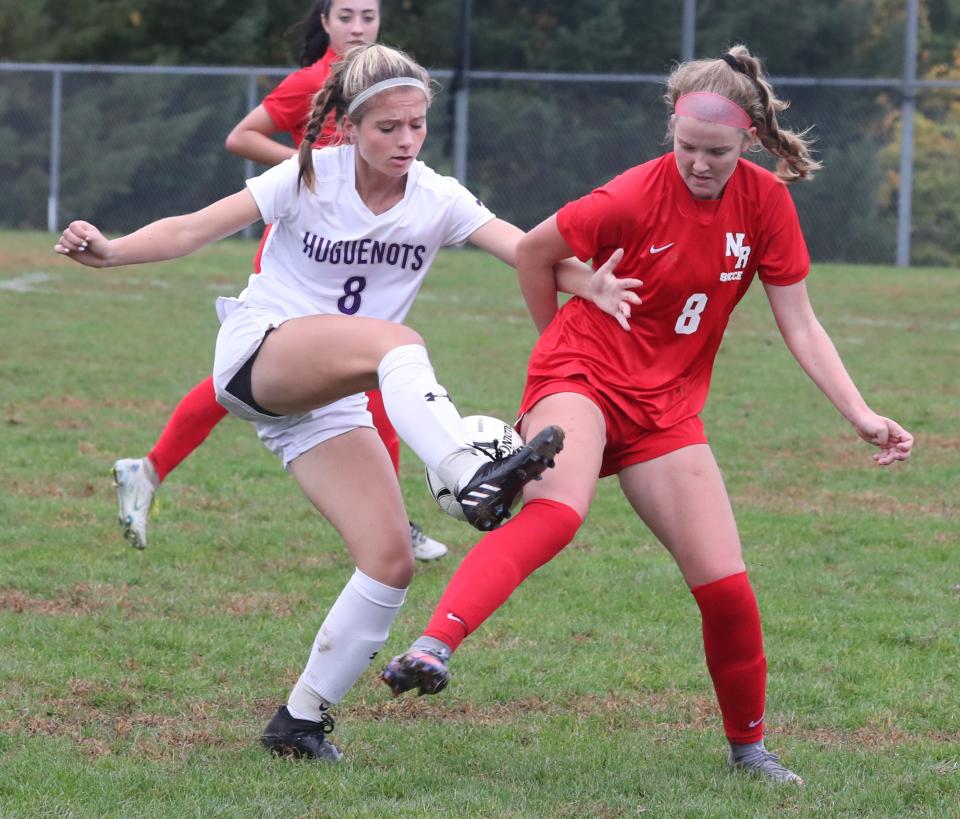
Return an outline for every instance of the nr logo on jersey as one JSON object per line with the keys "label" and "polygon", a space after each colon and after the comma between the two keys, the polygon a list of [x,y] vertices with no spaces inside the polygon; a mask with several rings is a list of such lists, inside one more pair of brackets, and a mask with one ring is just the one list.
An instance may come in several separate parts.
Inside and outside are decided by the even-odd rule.
{"label": "nr logo on jersey", "polygon": [[745,237],[745,233],[738,233],[726,232],[725,257],[733,257],[736,259],[735,270],[744,270],[747,266],[751,250],[750,246],[744,245]]}

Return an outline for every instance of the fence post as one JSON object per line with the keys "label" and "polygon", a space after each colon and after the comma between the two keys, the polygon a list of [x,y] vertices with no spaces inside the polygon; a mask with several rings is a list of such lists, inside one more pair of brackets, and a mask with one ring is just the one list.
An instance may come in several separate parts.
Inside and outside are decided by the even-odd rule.
{"label": "fence post", "polygon": [[684,0],[683,7],[681,55],[683,61],[693,60],[695,51],[696,13],[696,0]]}
{"label": "fence post", "polygon": [[52,73],[50,162],[49,171],[49,189],[47,209],[47,228],[49,232],[54,233],[58,231],[58,220],[60,185],[61,122],[62,88],[62,71],[56,68]]}
{"label": "fence post", "polygon": [[917,0],[909,0],[907,9],[903,79],[903,97],[901,111],[902,123],[900,165],[900,182],[898,202],[898,213],[896,265],[900,267],[909,266],[911,239],[913,167],[914,157],[914,125],[917,67],[918,6]]}
{"label": "fence post", "polygon": [[469,75],[471,62],[470,49],[470,29],[472,13],[472,0],[461,0],[457,63],[453,80],[454,92],[453,131],[453,174],[462,185],[467,185],[469,132]]}
{"label": "fence post", "polygon": [[[256,75],[252,73],[247,76],[246,103],[246,111],[250,113],[257,104],[256,95]],[[252,160],[245,158],[243,166],[244,178],[243,183],[247,179],[252,178],[256,172],[255,166]],[[242,235],[246,238],[250,238],[254,236],[253,225],[249,225],[243,230]]]}

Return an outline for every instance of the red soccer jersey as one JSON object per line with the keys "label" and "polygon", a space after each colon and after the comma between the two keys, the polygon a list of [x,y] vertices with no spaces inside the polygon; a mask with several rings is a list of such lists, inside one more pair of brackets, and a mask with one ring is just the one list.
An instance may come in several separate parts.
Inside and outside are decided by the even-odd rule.
{"label": "red soccer jersey", "polygon": [[[296,147],[302,142],[305,132],[305,125],[310,113],[314,96],[323,86],[330,73],[330,67],[341,58],[329,47],[322,58],[309,66],[300,69],[290,74],[265,97],[262,104],[270,116],[277,130],[290,133]],[[336,124],[332,114],[324,124],[317,147],[322,147],[321,143],[328,144],[336,132]]]}
{"label": "red soccer jersey", "polygon": [[642,279],[642,305],[634,307],[629,334],[587,300],[573,298],[565,304],[537,342],[528,369],[531,378],[585,376],[595,385],[606,385],[634,408],[635,416],[649,429],[663,429],[700,412],[706,401],[714,359],[732,311],[757,273],[765,283],[788,285],[802,280],[808,274],[809,258],[794,205],[785,185],[770,172],[741,158],[719,201],[695,200],[679,175],[673,152],[627,171],[591,193],[564,206],[557,214],[558,229],[579,259],[600,265],[620,246],[626,251],[615,275]]}
{"label": "red soccer jersey", "polygon": [[[330,72],[330,68],[340,57],[329,47],[321,59],[288,75],[262,102],[278,131],[288,132],[298,149],[305,134],[305,126],[312,108],[314,96],[323,86]],[[319,148],[332,143],[336,135],[336,119],[331,111],[314,146]],[[270,225],[266,225],[254,259],[254,272],[261,273],[261,258],[270,230]]]}

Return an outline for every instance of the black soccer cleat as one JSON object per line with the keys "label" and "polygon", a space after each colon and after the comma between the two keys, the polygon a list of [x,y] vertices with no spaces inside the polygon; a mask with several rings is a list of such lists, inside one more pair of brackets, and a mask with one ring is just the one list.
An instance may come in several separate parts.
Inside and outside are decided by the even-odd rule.
{"label": "black soccer cleat", "polygon": [[424,650],[410,650],[391,659],[379,676],[384,683],[389,686],[395,697],[407,691],[417,688],[420,695],[438,693],[445,688],[449,680],[448,667],[442,658],[432,652]]}
{"label": "black soccer cleat", "polygon": [[332,762],[338,762],[343,756],[338,748],[325,737],[334,730],[334,718],[324,711],[319,722],[298,719],[291,716],[286,706],[280,706],[264,730],[261,740],[261,744],[276,755],[298,758],[303,757]]}
{"label": "black soccer cleat", "polygon": [[539,480],[545,470],[554,466],[554,458],[563,448],[564,432],[560,427],[553,425],[544,428],[531,441],[503,459],[481,465],[469,482],[456,496],[467,522],[482,531],[491,531],[510,517],[511,508],[524,485],[533,480]]}

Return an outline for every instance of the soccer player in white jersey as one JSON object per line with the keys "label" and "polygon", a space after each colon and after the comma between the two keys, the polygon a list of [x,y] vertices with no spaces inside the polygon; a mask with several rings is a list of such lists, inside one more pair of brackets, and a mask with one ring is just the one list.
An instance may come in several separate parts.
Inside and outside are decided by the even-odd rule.
{"label": "soccer player in white jersey", "polygon": [[[234,127],[226,140],[226,148],[237,155],[271,167],[295,155],[303,137],[316,93],[323,87],[332,67],[351,46],[376,42],[380,24],[380,0],[315,0],[307,17],[298,26],[304,35],[299,70],[292,72]],[[118,501],[118,518],[124,538],[132,546],[141,550],[147,547],[148,519],[156,493],[173,470],[198,448],[228,412],[216,399],[212,376],[208,375],[179,399],[161,432],[143,457],[117,459],[112,468]],[[368,409],[398,474],[400,469],[400,441],[384,410],[378,390],[367,392]],[[426,535],[420,525],[410,520],[411,546],[417,561],[437,561],[447,553],[446,545]],[[314,145],[315,149],[338,143],[337,123],[331,115]],[[268,225],[254,259],[254,270],[259,272],[262,246],[270,229]],[[273,138],[279,133],[289,134],[295,149]]]}
{"label": "soccer player in white jersey", "polygon": [[[54,249],[94,268],[164,260],[183,256],[260,220],[274,225],[262,255],[262,267],[239,299],[218,299],[221,321],[212,373],[218,400],[234,415],[253,422],[262,441],[295,477],[307,497],[342,536],[357,568],[323,621],[303,673],[260,739],[272,751],[328,760],[339,760],[341,753],[326,737],[334,727],[327,709],[345,695],[383,645],[414,573],[409,528],[395,473],[367,412],[363,392],[379,386],[392,423],[411,449],[453,489],[473,526],[487,531],[502,523],[523,485],[549,468],[562,445],[563,430],[551,425],[513,455],[496,465],[470,448],[460,425],[460,416],[434,374],[421,337],[402,323],[439,248],[470,242],[512,266],[521,231],[493,215],[454,179],[441,177],[416,159],[426,135],[426,114],[431,94],[427,72],[403,53],[376,44],[351,49],[316,98],[298,155],[248,181],[245,189],[194,213],[160,220],[112,241],[89,222],[71,222]],[[637,281],[597,275],[572,258],[557,265],[557,286],[593,301],[625,326]],[[313,145],[332,111],[348,144],[316,151]]]}

